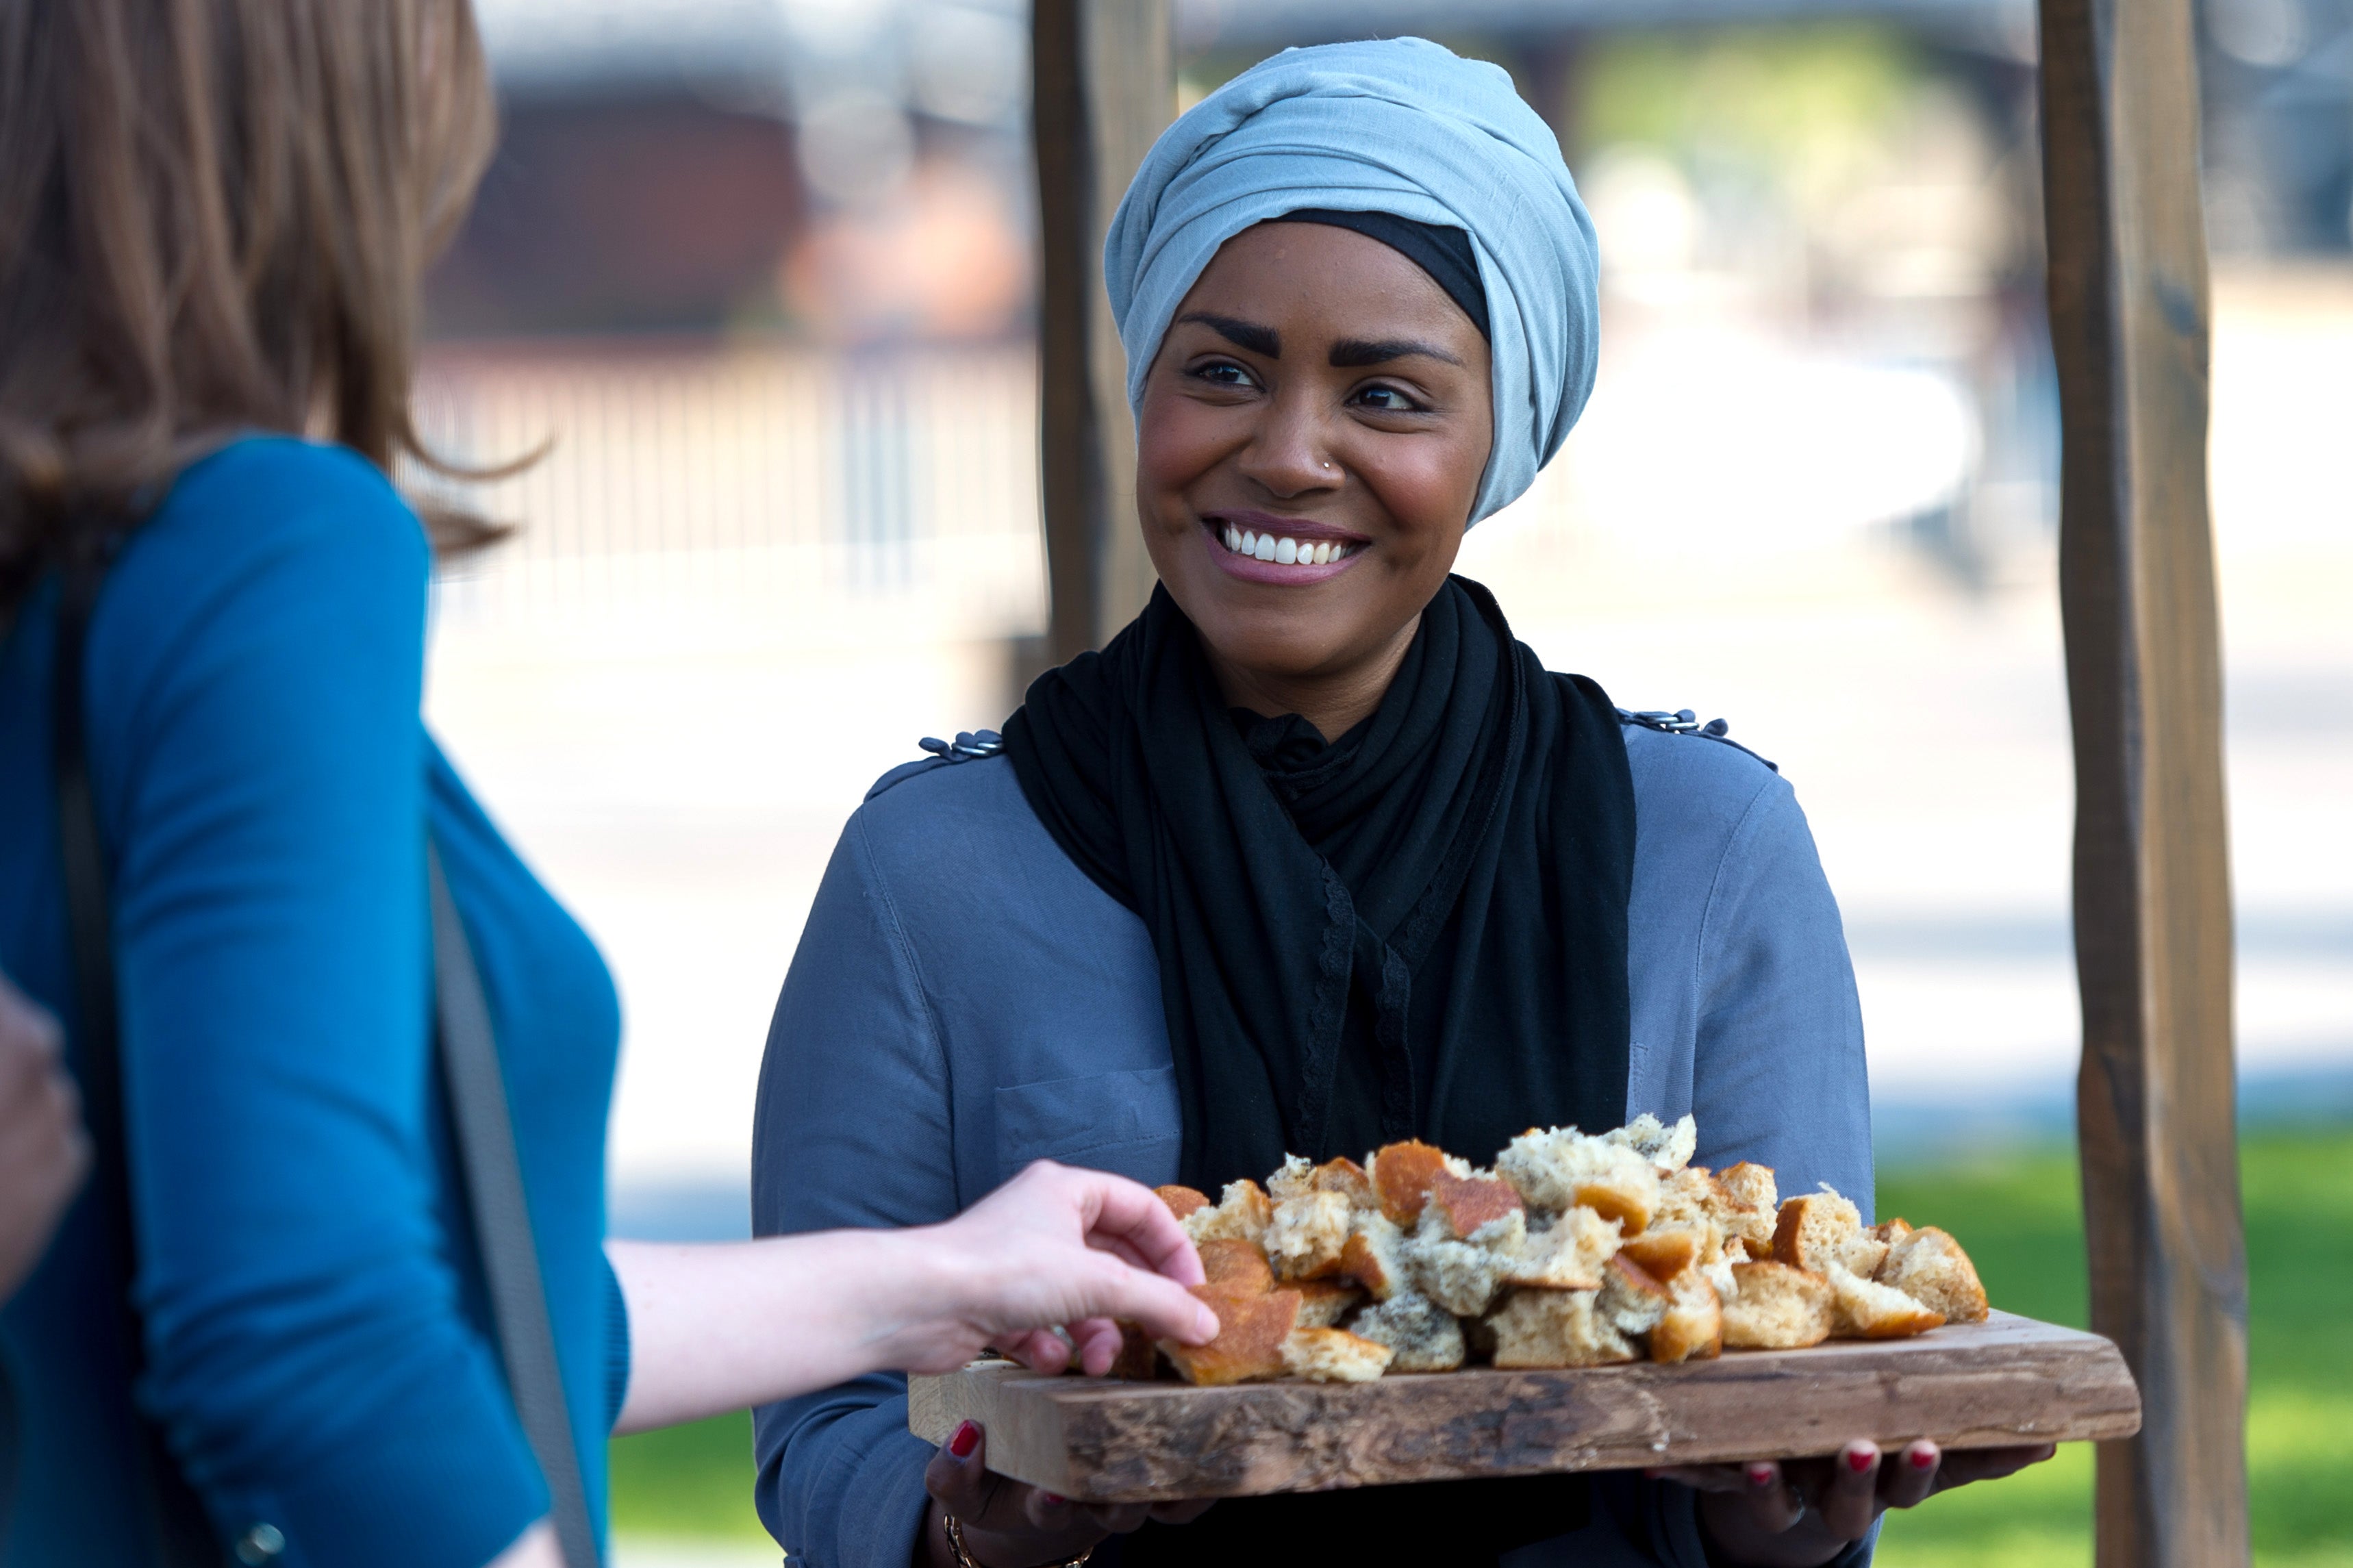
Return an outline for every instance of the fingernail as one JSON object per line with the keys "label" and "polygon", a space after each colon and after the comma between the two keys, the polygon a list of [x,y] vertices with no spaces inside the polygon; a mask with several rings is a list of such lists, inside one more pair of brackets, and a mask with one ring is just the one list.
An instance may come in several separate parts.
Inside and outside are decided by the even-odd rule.
{"label": "fingernail", "polygon": [[1770,1485],[1774,1478],[1774,1472],[1771,1466],[1764,1464],[1758,1464],[1748,1467],[1746,1474],[1751,1486],[1762,1488]]}
{"label": "fingernail", "polygon": [[948,1450],[954,1458],[960,1459],[969,1458],[979,1441],[980,1430],[975,1422],[966,1419],[955,1430],[947,1445]]}
{"label": "fingernail", "polygon": [[1916,1447],[1909,1452],[1909,1462],[1915,1469],[1926,1470],[1934,1468],[1938,1461],[1938,1455],[1935,1449],[1924,1447]]}
{"label": "fingernail", "polygon": [[1874,1468],[1878,1458],[1875,1451],[1865,1446],[1858,1446],[1850,1448],[1846,1455],[1847,1465],[1853,1473],[1862,1474]]}
{"label": "fingernail", "polygon": [[1053,1506],[1062,1506],[1066,1504],[1068,1500],[1060,1495],[1049,1492],[1042,1494],[1043,1500],[1048,1504]]}

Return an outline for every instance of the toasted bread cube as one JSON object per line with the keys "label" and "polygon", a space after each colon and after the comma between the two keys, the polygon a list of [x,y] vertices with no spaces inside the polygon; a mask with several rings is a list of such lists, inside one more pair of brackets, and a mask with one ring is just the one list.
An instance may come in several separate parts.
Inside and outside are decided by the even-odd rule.
{"label": "toasted bread cube", "polygon": [[1388,1145],[1369,1157],[1369,1177],[1382,1213],[1402,1228],[1417,1224],[1435,1177],[1445,1173],[1466,1178],[1471,1173],[1468,1163],[1419,1140]]}
{"label": "toasted bread cube", "polygon": [[1625,1126],[1604,1135],[1609,1141],[1624,1143],[1647,1158],[1662,1176],[1687,1167],[1695,1150],[1696,1133],[1694,1118],[1688,1113],[1670,1127],[1647,1111]]}
{"label": "toasted bread cube", "polygon": [[1486,1321],[1493,1338],[1493,1364],[1501,1369],[1574,1367],[1619,1363],[1639,1359],[1635,1345],[1599,1310],[1599,1290],[1515,1289]]}
{"label": "toasted bread cube", "polygon": [[1265,1193],[1253,1182],[1246,1179],[1227,1184],[1216,1207],[1202,1209],[1185,1218],[1182,1223],[1197,1245],[1208,1240],[1229,1238],[1245,1240],[1263,1247],[1265,1233],[1271,1220],[1271,1205]]}
{"label": "toasted bread cube", "polygon": [[1336,1327],[1345,1316],[1366,1300],[1366,1292],[1350,1282],[1335,1279],[1322,1279],[1299,1282],[1291,1288],[1297,1289],[1303,1298],[1297,1324],[1301,1329]]}
{"label": "toasted bread cube", "polygon": [[1459,1319],[1425,1297],[1403,1289],[1388,1300],[1359,1312],[1348,1326],[1354,1334],[1390,1348],[1395,1353],[1388,1370],[1403,1373],[1449,1372],[1462,1365],[1467,1349]]}
{"label": "toasted bread cube", "polygon": [[1505,1262],[1504,1282],[1514,1287],[1599,1289],[1603,1280],[1603,1268],[1620,1246],[1619,1223],[1604,1219],[1589,1208],[1576,1206],[1545,1228],[1529,1234]]}
{"label": "toasted bread cube", "polygon": [[1157,1342],[1157,1347],[1187,1382],[1202,1386],[1218,1386],[1281,1376],[1285,1370],[1284,1345],[1295,1326],[1302,1300],[1297,1291],[1281,1290],[1261,1295],[1243,1295],[1208,1285],[1193,1288],[1193,1293],[1219,1314],[1220,1332],[1208,1345],[1189,1346],[1169,1339]]}
{"label": "toasted bread cube", "polygon": [[1913,1229],[1900,1215],[1871,1227],[1867,1233],[1876,1241],[1890,1247],[1905,1236],[1911,1234]]}
{"label": "toasted bread cube", "polygon": [[1943,1314],[1925,1306],[1899,1289],[1862,1278],[1841,1266],[1833,1264],[1826,1275],[1832,1288],[1835,1301],[1833,1337],[1854,1339],[1889,1339],[1913,1336],[1943,1324]]}
{"label": "toasted bread cube", "polygon": [[1701,1261],[1711,1237],[1705,1223],[1662,1227],[1654,1221],[1652,1228],[1620,1243],[1620,1251],[1655,1279],[1669,1282]]}
{"label": "toasted bread cube", "polygon": [[1269,1177],[1265,1189],[1274,1205],[1314,1192],[1313,1179],[1314,1164],[1303,1156],[1293,1154],[1287,1156],[1282,1165]]}
{"label": "toasted bread cube", "polygon": [[1489,1225],[1517,1214],[1525,1221],[1525,1206],[1518,1193],[1504,1182],[1492,1175],[1475,1174],[1466,1179],[1442,1170],[1432,1178],[1424,1215],[1435,1215],[1441,1223],[1446,1239],[1464,1240]]}
{"label": "toasted bread cube", "polygon": [[1666,1310],[1649,1334],[1648,1346],[1652,1361],[1669,1363],[1718,1357],[1723,1348],[1723,1305],[1717,1291],[1701,1269],[1692,1268],[1678,1276],[1670,1285],[1671,1299]]}
{"label": "toasted bread cube", "polygon": [[1572,1127],[1532,1131],[1514,1140],[1498,1157],[1497,1167],[1532,1209],[1557,1215],[1580,1205],[1620,1222],[1628,1235],[1645,1229],[1660,1202],[1660,1177],[1650,1161],[1627,1144],[1584,1135]]}
{"label": "toasted bread cube", "polygon": [[1207,1285],[1225,1292],[1244,1295],[1262,1295],[1274,1289],[1274,1274],[1265,1253],[1252,1242],[1229,1237],[1217,1237],[1198,1244],[1197,1248],[1202,1263]]}
{"label": "toasted bread cube", "polygon": [[1926,1226],[1910,1232],[1892,1245],[1877,1274],[1877,1282],[1896,1288],[1951,1323],[1982,1321],[1989,1313],[1988,1299],[1974,1266],[1957,1240],[1938,1227]]}
{"label": "toasted bread cube", "polygon": [[1174,1184],[1156,1187],[1155,1192],[1177,1220],[1183,1222],[1198,1212],[1212,1206],[1205,1194],[1193,1188]]}
{"label": "toasted bread cube", "polygon": [[1715,1184],[1733,1202],[1768,1215],[1776,1213],[1779,1205],[1774,1169],[1743,1161],[1715,1176]]}
{"label": "toasted bread cube", "polygon": [[1415,1289],[1459,1317],[1475,1317],[1488,1308],[1500,1288],[1504,1271],[1525,1241],[1525,1210],[1513,1209],[1473,1232],[1468,1239],[1453,1240],[1440,1209],[1434,1202],[1426,1208],[1415,1233],[1404,1242],[1399,1251]]}
{"label": "toasted bread cube", "polygon": [[1743,1239],[1751,1260],[1762,1260],[1769,1256],[1778,1222],[1778,1199],[1772,1169],[1745,1163],[1715,1175],[1714,1183],[1720,1196],[1711,1211],[1726,1237]]}
{"label": "toasted bread cube", "polygon": [[1604,1270],[1604,1283],[1599,1294],[1597,1308],[1605,1320],[1622,1333],[1633,1339],[1649,1334],[1662,1319],[1672,1300],[1669,1289],[1620,1252],[1609,1260]]}
{"label": "toasted bread cube", "polygon": [[1736,1295],[1724,1306],[1724,1344],[1729,1348],[1790,1349],[1815,1345],[1828,1338],[1833,1326],[1834,1299],[1831,1285],[1824,1278],[1781,1263],[1768,1261],[1731,1266]]}
{"label": "toasted bread cube", "polygon": [[1377,1209],[1379,1198],[1366,1170],[1353,1160],[1339,1156],[1315,1168],[1313,1176],[1315,1191],[1338,1194],[1347,1200],[1352,1210]]}
{"label": "toasted bread cube", "polygon": [[1826,1186],[1819,1193],[1788,1199],[1781,1205],[1772,1243],[1773,1259],[1823,1275],[1832,1267],[1842,1267],[1868,1279],[1885,1257],[1885,1246],[1863,1229],[1856,1205]]}
{"label": "toasted bread cube", "polygon": [[1394,1358],[1395,1351],[1388,1345],[1332,1326],[1296,1328],[1284,1343],[1284,1363],[1291,1374],[1307,1381],[1358,1383],[1378,1380]]}
{"label": "toasted bread cube", "polygon": [[1320,1279],[1340,1272],[1342,1255],[1350,1229],[1351,1211],[1346,1198],[1336,1193],[1309,1191],[1276,1203],[1265,1237],[1266,1252],[1278,1276],[1288,1280]]}
{"label": "toasted bread cube", "polygon": [[1357,1213],[1342,1253],[1340,1276],[1363,1287],[1376,1301],[1386,1301],[1407,1286],[1407,1271],[1401,1250],[1404,1237],[1399,1226],[1377,1210]]}

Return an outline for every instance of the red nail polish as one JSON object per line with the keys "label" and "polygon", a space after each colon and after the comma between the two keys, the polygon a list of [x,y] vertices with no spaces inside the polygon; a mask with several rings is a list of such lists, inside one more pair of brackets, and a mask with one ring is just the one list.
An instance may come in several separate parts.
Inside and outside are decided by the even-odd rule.
{"label": "red nail polish", "polygon": [[1926,1448],[1915,1448],[1910,1452],[1909,1458],[1911,1464],[1915,1469],[1926,1470],[1934,1468],[1938,1462],[1938,1456],[1935,1450]]}
{"label": "red nail polish", "polygon": [[1773,1469],[1769,1465],[1758,1464],[1747,1468],[1747,1479],[1752,1486],[1763,1487],[1770,1484],[1774,1477]]}
{"label": "red nail polish", "polygon": [[979,1441],[980,1430],[976,1423],[966,1420],[958,1426],[952,1436],[947,1446],[949,1453],[955,1458],[962,1459],[970,1457]]}
{"label": "red nail polish", "polygon": [[1059,1494],[1044,1493],[1042,1497],[1044,1501],[1050,1505],[1060,1506],[1066,1504],[1068,1500]]}
{"label": "red nail polish", "polygon": [[1846,1458],[1850,1469],[1858,1475],[1874,1468],[1877,1459],[1876,1454],[1867,1448],[1855,1448],[1849,1451]]}

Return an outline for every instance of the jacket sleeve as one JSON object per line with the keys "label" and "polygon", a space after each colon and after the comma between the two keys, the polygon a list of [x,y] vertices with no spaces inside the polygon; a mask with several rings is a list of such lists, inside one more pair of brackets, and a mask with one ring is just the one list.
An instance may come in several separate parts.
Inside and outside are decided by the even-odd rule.
{"label": "jacket sleeve", "polygon": [[100,602],[90,650],[92,758],[111,853],[127,1131],[148,1362],[141,1393],[226,1539],[267,1522],[286,1538],[283,1563],[480,1568],[545,1510],[546,1496],[487,1347],[463,1320],[437,1205],[429,1139],[424,838],[426,768],[420,704],[427,554],[421,529],[379,474],[349,454],[274,441],[265,458],[232,451],[205,482],[232,485],[237,531],[161,531],[133,542]]}
{"label": "jacket sleeve", "polygon": [[[940,1222],[959,1212],[946,1063],[939,1029],[914,973],[912,950],[868,842],[864,811],[849,822],[821,885],[775,1013],[761,1074],[754,1136],[754,1230],[760,1235]],[[908,1432],[904,1378],[880,1373],[756,1411],[757,1510],[777,1542],[817,1568],[906,1568],[927,1509],[922,1474],[934,1450]]]}

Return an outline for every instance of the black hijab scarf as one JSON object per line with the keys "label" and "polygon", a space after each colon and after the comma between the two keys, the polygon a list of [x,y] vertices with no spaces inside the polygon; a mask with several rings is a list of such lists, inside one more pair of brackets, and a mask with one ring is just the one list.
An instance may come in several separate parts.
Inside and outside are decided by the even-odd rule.
{"label": "black hijab scarf", "polygon": [[[1290,1153],[1361,1158],[1377,1142],[1418,1135],[1481,1163],[1529,1125],[1615,1126],[1623,1118],[1628,1062],[1627,912],[1635,822],[1631,782],[1614,707],[1593,681],[1546,671],[1480,584],[1451,577],[1430,605],[1401,668],[1373,717],[1329,745],[1298,717],[1264,720],[1228,710],[1191,623],[1163,588],[1109,647],[1040,677],[1003,733],[1025,795],[1055,840],[1097,884],[1143,918],[1155,944],[1183,1116],[1182,1180],[1209,1193],[1241,1176],[1262,1180]],[[1120,1563],[1289,1562],[1311,1547],[1320,1558],[1491,1564],[1499,1552],[1578,1527],[1586,1510],[1577,1477],[1382,1489],[1228,1501],[1184,1528],[1151,1527],[1120,1543]]]}

